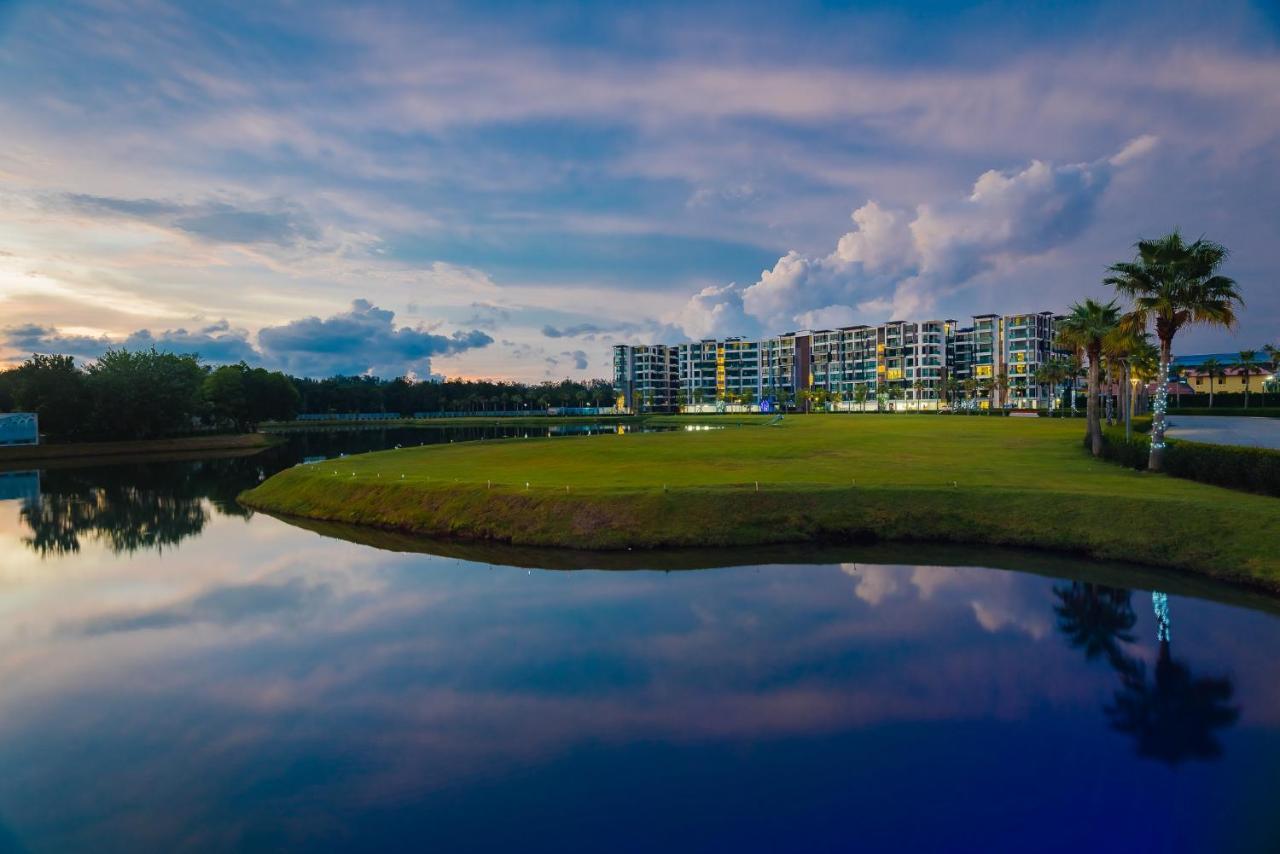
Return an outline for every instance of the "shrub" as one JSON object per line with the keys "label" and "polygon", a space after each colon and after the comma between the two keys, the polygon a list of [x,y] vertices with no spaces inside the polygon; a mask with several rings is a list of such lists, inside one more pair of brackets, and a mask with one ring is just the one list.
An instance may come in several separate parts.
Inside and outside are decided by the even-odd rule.
{"label": "shrub", "polygon": [[[1168,475],[1239,490],[1280,497],[1280,451],[1272,449],[1202,443],[1168,439],[1163,468]],[[1103,458],[1139,470],[1147,469],[1150,441],[1146,432],[1150,430],[1150,418],[1139,431],[1139,419],[1134,419],[1134,436],[1127,440],[1122,429],[1106,428],[1103,432]]]}
{"label": "shrub", "polygon": [[1173,415],[1193,417],[1202,416],[1236,416],[1259,417],[1280,417],[1280,407],[1252,405],[1248,408],[1238,407],[1215,407],[1211,409],[1200,407],[1170,408],[1168,414]]}
{"label": "shrub", "polygon": [[1168,442],[1165,460],[1165,469],[1170,475],[1237,489],[1280,497],[1280,451],[1270,449],[1179,441]]}

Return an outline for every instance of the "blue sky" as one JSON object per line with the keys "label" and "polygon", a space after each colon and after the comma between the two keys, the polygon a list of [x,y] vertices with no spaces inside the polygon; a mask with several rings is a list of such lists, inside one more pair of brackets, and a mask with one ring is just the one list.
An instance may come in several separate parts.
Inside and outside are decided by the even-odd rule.
{"label": "blue sky", "polygon": [[1280,339],[1280,18],[1274,7],[1247,3],[1011,4],[688,4],[334,3],[178,4],[125,0],[0,3],[0,362],[40,349],[91,357],[110,343],[158,343],[220,359],[248,358],[297,371],[537,378],[607,375],[610,344],[998,311],[1061,309],[1082,296],[1099,296],[1104,266],[1129,255],[1134,240],[1176,227],[1225,242],[1249,306],[1238,334],[1193,331],[1178,349],[1234,350]]}

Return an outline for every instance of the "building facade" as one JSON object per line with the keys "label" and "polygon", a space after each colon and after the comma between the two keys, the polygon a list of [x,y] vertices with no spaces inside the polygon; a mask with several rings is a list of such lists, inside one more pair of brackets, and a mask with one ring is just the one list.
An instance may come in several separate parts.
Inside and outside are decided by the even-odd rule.
{"label": "building facade", "polygon": [[634,412],[671,412],[677,409],[677,388],[678,346],[654,344],[636,346],[620,345],[614,346],[613,363],[613,383],[618,409]]}
{"label": "building facade", "polygon": [[963,400],[972,407],[1046,408],[1054,403],[1056,390],[1037,380],[1040,369],[1051,359],[1068,355],[1054,346],[1057,316],[1048,311],[1021,315],[978,314],[963,328],[956,320],[892,321],[874,326],[862,325],[834,329],[790,332],[757,341],[740,338],[708,339],[673,347],[617,345],[614,349],[614,383],[619,405],[632,411],[668,411],[678,405],[702,409],[714,404],[752,405],[764,399],[783,406],[820,407],[841,410],[940,410]]}

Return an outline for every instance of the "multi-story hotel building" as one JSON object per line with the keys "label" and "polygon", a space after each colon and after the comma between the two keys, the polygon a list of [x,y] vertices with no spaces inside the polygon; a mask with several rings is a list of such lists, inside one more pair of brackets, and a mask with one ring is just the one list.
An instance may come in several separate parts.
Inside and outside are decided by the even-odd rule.
{"label": "multi-story hotel building", "polygon": [[973,316],[971,326],[960,327],[956,320],[894,321],[874,326],[859,325],[832,330],[790,332],[755,342],[740,338],[712,339],[670,347],[617,345],[614,349],[614,383],[621,407],[671,411],[680,406],[704,407],[711,404],[752,404],[759,400],[794,401],[804,392],[821,392],[833,409],[939,409],[948,404],[948,388],[972,379],[970,406],[1048,407],[1055,391],[1036,381],[1037,371],[1054,355],[1064,355],[1054,347],[1055,314],[1042,312],[1007,316],[988,314]]}

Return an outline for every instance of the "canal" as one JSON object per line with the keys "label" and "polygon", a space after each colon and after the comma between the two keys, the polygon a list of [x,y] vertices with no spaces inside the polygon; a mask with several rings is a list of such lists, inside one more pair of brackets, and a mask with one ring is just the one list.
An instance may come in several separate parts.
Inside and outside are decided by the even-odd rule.
{"label": "canal", "polygon": [[238,507],[234,496],[285,465],[398,445],[522,435],[525,428],[399,429],[299,433],[263,453],[210,459],[4,473],[0,487],[0,850],[460,850],[1259,851],[1280,849],[1273,799],[1280,754],[1280,611],[1275,600],[1175,574],[1039,554],[939,547],[782,548],[666,554],[567,554],[421,541],[335,526],[299,526]]}

